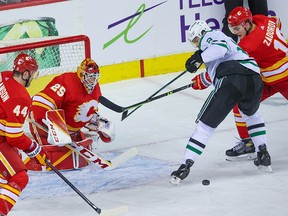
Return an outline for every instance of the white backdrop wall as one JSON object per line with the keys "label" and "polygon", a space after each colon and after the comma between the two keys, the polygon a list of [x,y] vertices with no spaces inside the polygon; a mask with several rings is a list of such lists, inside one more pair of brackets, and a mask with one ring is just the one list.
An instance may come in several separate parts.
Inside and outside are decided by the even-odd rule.
{"label": "white backdrop wall", "polygon": [[[106,65],[130,61],[191,51],[191,47],[186,41],[185,32],[191,23],[197,19],[202,19],[208,22],[210,26],[215,29],[222,29],[222,21],[224,17],[224,9],[223,0],[133,0],[107,0],[103,1],[97,0],[73,0],[64,2],[3,11],[0,11],[0,25],[21,19],[28,19],[38,17],[53,17],[56,21],[56,26],[60,35],[66,35],[85,34],[90,37],[92,46],[92,57],[96,59],[100,65]],[[287,27],[288,23],[287,13],[288,0],[268,0],[268,4],[270,13],[274,13],[281,18],[283,26],[283,31],[287,39],[288,33]]]}

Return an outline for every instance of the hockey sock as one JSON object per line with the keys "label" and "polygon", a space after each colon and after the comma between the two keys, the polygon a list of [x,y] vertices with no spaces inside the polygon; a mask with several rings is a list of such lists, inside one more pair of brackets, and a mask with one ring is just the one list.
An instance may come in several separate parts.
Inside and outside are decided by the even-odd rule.
{"label": "hockey sock", "polygon": [[192,159],[194,162],[198,156],[201,155],[204,149],[205,148],[209,138],[212,136],[215,130],[215,129],[205,124],[200,121],[197,126],[194,132],[190,138],[188,143],[186,147],[185,155],[182,163],[185,164],[185,161],[188,159]]}
{"label": "hockey sock", "polygon": [[249,138],[249,134],[247,128],[246,122],[245,121],[242,117],[238,108],[238,105],[236,105],[233,109],[234,117],[237,130],[240,138],[243,139]]}

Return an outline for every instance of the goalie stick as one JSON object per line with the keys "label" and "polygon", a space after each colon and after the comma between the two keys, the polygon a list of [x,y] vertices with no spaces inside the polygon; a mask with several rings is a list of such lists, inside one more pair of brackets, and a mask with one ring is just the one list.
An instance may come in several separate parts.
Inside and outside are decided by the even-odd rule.
{"label": "goalie stick", "polygon": [[89,205],[96,211],[99,215],[106,216],[120,215],[125,213],[128,212],[128,206],[121,206],[116,208],[110,209],[105,210],[101,209],[94,204],[75,186],[55,167],[51,164],[49,160],[45,159],[46,164],[71,188]]}
{"label": "goalie stick", "polygon": [[[184,71],[177,76],[162,87],[154,93],[149,97],[145,100],[150,100],[152,98],[165,88],[171,84],[182,76],[188,71],[186,70]],[[123,121],[125,119],[138,109],[142,106],[142,104],[138,106],[128,113],[129,110],[124,111],[122,115],[121,121]]]}
{"label": "goalie stick", "polygon": [[[138,154],[138,150],[134,147],[126,151],[115,158],[111,160],[107,160],[104,158],[96,154],[84,147],[75,142],[70,142],[72,143],[66,144],[64,146],[83,157],[84,158],[94,164],[106,170],[110,170],[114,169],[118,167],[122,164]],[[48,132],[48,130],[44,127],[32,119],[26,118],[31,124],[32,122],[33,129],[35,126],[42,130],[46,132]],[[34,130],[36,134],[37,133],[38,133],[35,128]],[[33,115],[30,116],[33,118]]]}
{"label": "goalie stick", "polygon": [[163,97],[168,96],[175,93],[186,89],[192,87],[193,83],[189,83],[191,84],[186,85],[170,91],[154,97],[150,98],[147,99],[138,103],[125,107],[120,106],[114,103],[105,97],[104,96],[100,96],[99,99],[100,103],[106,107],[116,112],[121,113],[125,111],[136,107],[141,106],[147,103],[149,103],[155,100],[159,99]]}

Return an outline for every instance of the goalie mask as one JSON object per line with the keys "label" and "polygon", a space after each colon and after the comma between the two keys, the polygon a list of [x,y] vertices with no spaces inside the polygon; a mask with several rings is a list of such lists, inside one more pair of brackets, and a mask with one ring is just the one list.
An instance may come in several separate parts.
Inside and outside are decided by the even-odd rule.
{"label": "goalie mask", "polygon": [[94,60],[90,59],[91,58],[87,58],[83,60],[80,65],[77,69],[77,74],[86,90],[88,94],[91,94],[98,81],[100,77],[99,67]]}
{"label": "goalie mask", "polygon": [[198,48],[200,43],[200,41],[202,37],[206,31],[210,31],[211,29],[207,24],[206,22],[201,20],[197,20],[189,27],[187,35],[188,40],[191,42],[194,47]]}

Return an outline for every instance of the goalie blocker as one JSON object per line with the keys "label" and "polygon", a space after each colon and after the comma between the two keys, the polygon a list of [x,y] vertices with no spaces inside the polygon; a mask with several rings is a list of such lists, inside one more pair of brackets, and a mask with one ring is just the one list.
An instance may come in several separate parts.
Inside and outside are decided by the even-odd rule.
{"label": "goalie blocker", "polygon": [[[89,150],[92,151],[92,147],[93,141],[98,140],[94,137],[102,137],[98,134],[98,130],[101,130],[101,126],[104,127],[101,123],[98,128],[95,122],[95,117],[89,124],[91,127],[91,122],[93,123],[95,131],[90,130],[87,137],[81,130],[73,134],[69,134],[65,121],[64,114],[64,110],[52,110],[46,112],[46,119],[47,120],[43,119],[43,123],[47,126],[49,133],[43,130],[43,128],[37,127],[33,124],[29,123],[30,130],[34,138],[38,143],[42,144],[43,148],[46,152],[47,156],[52,164],[59,170],[65,170],[78,169],[89,165],[89,162],[78,154],[74,152],[70,149],[64,146],[64,144],[71,143],[71,141],[75,141],[80,145]],[[35,160],[27,158],[24,162],[28,170],[40,171],[44,169],[41,166],[37,164]],[[112,129],[111,135],[107,129],[104,130],[106,138],[103,142],[110,142],[114,139],[115,135],[114,126]],[[52,169],[48,166],[43,170],[49,171]],[[33,119],[33,113],[31,113],[29,118]]]}

